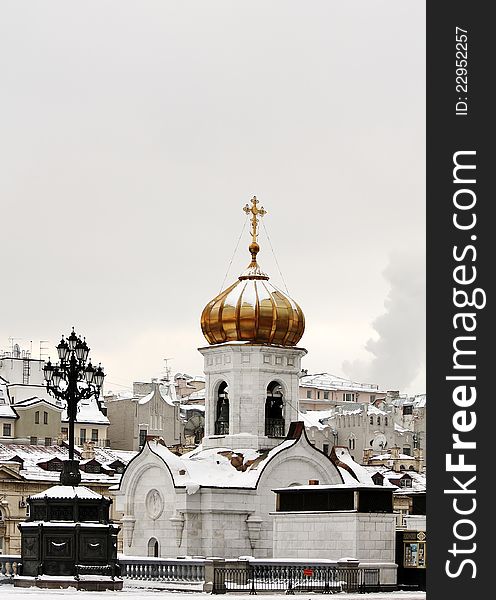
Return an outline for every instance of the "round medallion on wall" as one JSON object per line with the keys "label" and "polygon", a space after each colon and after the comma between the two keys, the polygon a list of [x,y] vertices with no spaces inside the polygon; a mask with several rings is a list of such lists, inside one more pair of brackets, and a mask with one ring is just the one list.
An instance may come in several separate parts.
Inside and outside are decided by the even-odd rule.
{"label": "round medallion on wall", "polygon": [[145,505],[148,516],[155,521],[162,513],[164,508],[164,503],[161,495],[159,491],[155,489],[151,489],[146,496]]}

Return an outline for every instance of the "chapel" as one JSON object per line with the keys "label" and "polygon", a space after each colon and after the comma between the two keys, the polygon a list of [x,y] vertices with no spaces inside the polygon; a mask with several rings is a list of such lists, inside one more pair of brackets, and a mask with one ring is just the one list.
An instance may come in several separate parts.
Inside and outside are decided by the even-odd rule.
{"label": "chapel", "polygon": [[373,485],[372,480],[364,468],[354,462],[345,448],[333,451],[330,458],[310,443],[298,415],[299,378],[302,372],[301,361],[308,351],[298,345],[304,332],[305,322],[303,311],[295,301],[272,284],[257,262],[259,221],[267,213],[255,197],[243,208],[251,223],[250,263],[235,282],[207,303],[201,315],[201,328],[208,344],[198,350],[203,356],[206,381],[205,412],[205,435],[200,446],[193,451],[181,456],[173,454],[159,439],[147,440],[139,454],[129,463],[116,492],[116,507],[123,515],[123,554],[170,557],[181,556],[200,556],[269,558],[274,555],[273,524],[276,501],[275,489],[306,485],[310,482],[325,485]]}

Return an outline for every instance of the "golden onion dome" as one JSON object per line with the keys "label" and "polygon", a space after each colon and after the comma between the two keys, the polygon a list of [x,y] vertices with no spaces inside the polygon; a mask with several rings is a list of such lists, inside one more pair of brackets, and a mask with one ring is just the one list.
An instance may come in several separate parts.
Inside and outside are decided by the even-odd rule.
{"label": "golden onion dome", "polygon": [[268,275],[261,271],[256,259],[260,248],[256,240],[257,236],[258,215],[263,216],[266,212],[263,207],[257,208],[258,201],[254,196],[251,208],[247,205],[243,208],[247,214],[251,212],[252,242],[249,247],[252,258],[251,262],[235,283],[219,294],[205,306],[201,316],[202,331],[209,344],[213,345],[228,342],[243,341],[261,344],[268,344],[286,346],[295,346],[302,337],[304,330],[304,314],[297,303],[270,283]]}

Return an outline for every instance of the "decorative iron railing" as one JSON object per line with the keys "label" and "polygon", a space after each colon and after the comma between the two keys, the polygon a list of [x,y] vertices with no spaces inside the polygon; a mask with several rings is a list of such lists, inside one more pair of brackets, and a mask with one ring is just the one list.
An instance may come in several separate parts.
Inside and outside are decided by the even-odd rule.
{"label": "decorative iron railing", "polygon": [[[212,581],[209,590],[214,594],[237,593],[245,592],[252,594],[267,592],[291,594],[315,592],[322,593],[354,592],[359,593],[381,591],[380,569],[356,566],[340,566],[335,563],[327,564],[319,561],[299,562],[279,560],[275,562],[260,560],[249,560],[229,561],[229,566],[220,566],[215,560],[201,559],[172,559],[148,557],[137,557],[129,558],[121,555],[119,559],[120,575],[124,580],[147,581],[196,586],[203,584],[205,590],[206,579]],[[0,582],[9,582],[20,570],[20,556],[10,555],[0,555]],[[212,569],[206,578],[206,566]]]}
{"label": "decorative iron railing", "polygon": [[215,424],[215,435],[228,435],[229,433],[229,423],[225,421],[216,421]]}
{"label": "decorative iron railing", "polygon": [[265,435],[269,437],[276,438],[285,438],[285,423],[284,419],[273,419],[265,418]]}
{"label": "decorative iron railing", "polygon": [[307,593],[311,592],[326,593],[353,592],[363,593],[380,590],[379,569],[361,569],[357,567],[316,566],[292,565],[254,565],[246,563],[244,567],[216,567],[214,571],[213,594],[248,592],[253,595],[259,592],[267,592],[293,594],[300,592]]}

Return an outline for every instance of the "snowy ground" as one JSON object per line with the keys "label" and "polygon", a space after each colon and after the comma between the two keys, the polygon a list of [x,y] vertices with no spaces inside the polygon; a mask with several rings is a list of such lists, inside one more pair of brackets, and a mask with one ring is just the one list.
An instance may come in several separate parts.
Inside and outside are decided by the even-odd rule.
{"label": "snowy ground", "polygon": [[[151,600],[155,597],[161,600],[192,600],[197,597],[206,600],[220,597],[197,592],[177,592],[161,590],[141,589],[126,587],[121,591],[95,592],[78,591],[74,589],[62,590],[43,590],[35,588],[14,588],[11,584],[0,585],[0,600],[47,600],[52,599],[61,600],[66,597],[77,597],[83,600],[113,600],[119,598],[123,600],[142,600],[148,596]],[[388,593],[354,594],[337,594],[332,596],[341,600],[425,600],[425,592],[390,592]],[[330,596],[326,595],[306,593],[300,593],[293,596],[295,600],[299,599],[312,600],[329,600]],[[247,600],[251,597],[247,594],[239,595],[228,594],[220,596],[226,600]],[[282,600],[288,597],[283,594],[260,594],[264,600]]]}

